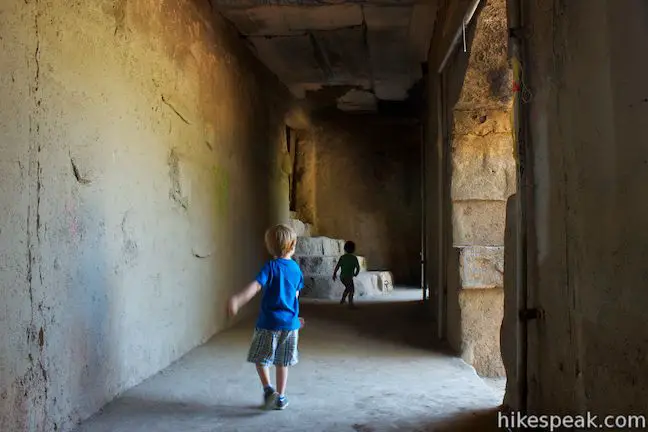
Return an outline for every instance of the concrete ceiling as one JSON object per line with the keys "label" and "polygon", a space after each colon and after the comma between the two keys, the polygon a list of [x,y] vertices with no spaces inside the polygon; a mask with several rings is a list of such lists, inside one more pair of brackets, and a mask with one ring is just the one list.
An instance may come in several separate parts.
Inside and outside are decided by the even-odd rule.
{"label": "concrete ceiling", "polygon": [[436,12],[436,0],[218,0],[211,0],[214,7],[227,19],[232,22],[243,36],[248,39],[257,56],[288,86],[295,96],[301,98],[324,88],[336,87],[343,90],[336,102],[341,110],[375,110],[378,100],[391,101],[405,101],[408,91],[422,76],[421,64],[425,62],[433,29]]}

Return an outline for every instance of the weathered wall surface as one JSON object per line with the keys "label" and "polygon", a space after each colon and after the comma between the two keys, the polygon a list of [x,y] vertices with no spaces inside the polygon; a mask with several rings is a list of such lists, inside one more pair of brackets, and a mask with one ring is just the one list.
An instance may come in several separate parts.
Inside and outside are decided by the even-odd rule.
{"label": "weathered wall surface", "polygon": [[0,200],[0,431],[67,430],[125,389],[156,372],[227,325],[222,307],[227,296],[252,276],[264,255],[262,236],[266,225],[287,217],[287,189],[277,163],[282,142],[284,105],[289,98],[220,21],[208,19],[210,10],[183,0],[73,2],[4,0],[0,6],[0,171],[3,175]]}
{"label": "weathered wall surface", "polygon": [[[388,270],[394,273],[395,283],[418,286],[420,282],[420,134],[418,126],[407,123],[394,122],[381,117],[345,114],[316,116],[313,120],[313,127],[300,135],[300,148],[305,161],[310,161],[315,168],[315,175],[301,175],[303,185],[298,183],[298,190],[303,187],[305,191],[299,209],[313,212],[318,234],[355,241],[360,255],[365,256],[370,270]],[[314,189],[315,205],[309,204],[306,194]]]}
{"label": "weathered wall surface", "polygon": [[422,203],[424,215],[424,275],[424,283],[428,292],[430,308],[428,312],[431,318],[438,322],[438,306],[439,292],[443,286],[441,270],[443,266],[443,256],[440,245],[443,241],[443,232],[440,228],[443,219],[440,214],[440,207],[442,192],[442,144],[439,136],[438,117],[440,108],[437,104],[438,92],[438,84],[436,74],[430,72],[425,78],[425,88],[426,102],[425,110],[422,114],[423,120],[423,193]]}
{"label": "weathered wall surface", "polygon": [[530,252],[530,307],[538,307],[545,312],[543,319],[531,323],[529,330],[530,362],[530,407],[532,411],[557,413],[590,411],[599,414],[645,414],[648,410],[648,317],[646,313],[648,269],[646,258],[648,254],[648,200],[644,199],[648,172],[648,81],[648,58],[638,55],[648,43],[648,4],[640,0],[619,2],[575,0],[567,2],[539,1],[529,5],[527,23],[533,30],[530,34],[527,83],[532,92],[530,132],[533,151],[535,194],[531,216],[535,224],[535,246]]}
{"label": "weathered wall surface", "polygon": [[295,208],[297,216],[303,222],[308,223],[315,227],[317,226],[316,191],[317,185],[316,181],[317,173],[317,147],[312,135],[306,131],[300,130],[297,135],[295,154],[296,159],[293,163],[295,167]]}
{"label": "weathered wall surface", "polygon": [[504,280],[504,308],[502,321],[500,329],[501,357],[505,368],[507,381],[505,395],[503,403],[507,408],[519,409],[520,394],[519,389],[519,379],[520,372],[517,368],[517,361],[518,349],[517,340],[518,336],[516,326],[519,316],[518,312],[517,273],[518,258],[517,253],[517,227],[518,221],[517,194],[513,194],[507,201],[505,235]]}

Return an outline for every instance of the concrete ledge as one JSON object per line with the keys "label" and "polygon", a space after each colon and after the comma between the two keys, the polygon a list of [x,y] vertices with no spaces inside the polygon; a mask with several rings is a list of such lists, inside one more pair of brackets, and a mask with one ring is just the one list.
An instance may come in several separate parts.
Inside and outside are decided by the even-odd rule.
{"label": "concrete ledge", "polygon": [[[375,271],[377,272],[362,272],[355,279],[355,298],[368,298],[380,296],[390,293],[393,289],[393,279],[390,272]],[[330,276],[305,276],[305,286],[301,296],[305,298],[325,299],[336,300],[340,299],[344,291],[344,286],[339,280],[334,282]]]}
{"label": "concrete ledge", "polygon": [[295,256],[339,256],[344,253],[343,249],[345,240],[333,239],[326,237],[298,237]]}
{"label": "concrete ledge", "polygon": [[469,247],[459,248],[459,265],[460,287],[464,289],[479,289],[503,287],[504,265],[504,247],[471,246]]}
{"label": "concrete ledge", "polygon": [[302,222],[301,220],[292,218],[288,221],[287,225],[294,229],[298,237],[310,237],[312,234],[312,227],[310,224]]}
{"label": "concrete ledge", "polygon": [[[336,264],[340,256],[308,256],[310,255],[300,256],[295,255],[294,259],[300,266],[301,269],[305,276],[326,276],[331,277]],[[361,271],[367,271],[366,260],[363,256],[358,256],[359,264],[360,262]]]}
{"label": "concrete ledge", "polygon": [[356,294],[359,290],[366,293],[369,295],[373,293],[378,294],[385,294],[393,291],[394,287],[392,273],[387,271],[369,271],[365,272],[361,272],[356,279]]}

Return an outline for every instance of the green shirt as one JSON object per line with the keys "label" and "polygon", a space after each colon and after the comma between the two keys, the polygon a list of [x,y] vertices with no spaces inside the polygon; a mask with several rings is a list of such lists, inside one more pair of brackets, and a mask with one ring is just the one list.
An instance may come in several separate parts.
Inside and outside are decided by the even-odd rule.
{"label": "green shirt", "polygon": [[345,279],[349,278],[353,278],[356,274],[356,268],[359,273],[360,267],[359,262],[356,256],[352,254],[347,253],[340,257],[338,262],[338,266],[340,269],[340,277]]}

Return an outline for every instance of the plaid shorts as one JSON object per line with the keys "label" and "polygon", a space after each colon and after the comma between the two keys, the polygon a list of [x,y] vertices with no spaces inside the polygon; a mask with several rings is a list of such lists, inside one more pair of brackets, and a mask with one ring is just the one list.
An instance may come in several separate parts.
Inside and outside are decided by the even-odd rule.
{"label": "plaid shorts", "polygon": [[286,331],[275,331],[257,328],[254,333],[250,349],[248,355],[248,362],[269,366],[274,364],[276,366],[292,366],[298,363],[298,330]]}

